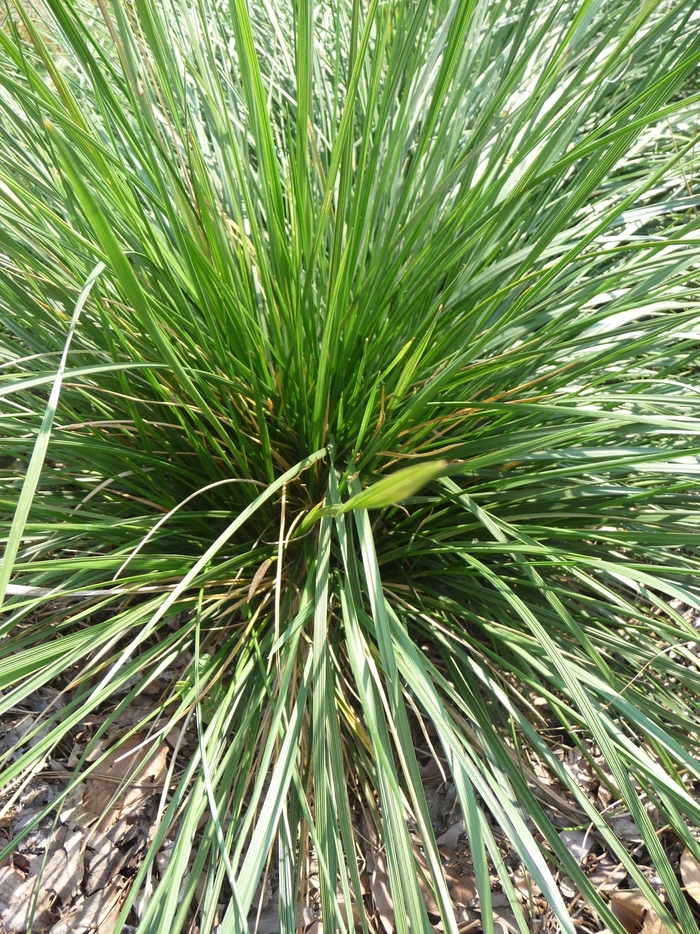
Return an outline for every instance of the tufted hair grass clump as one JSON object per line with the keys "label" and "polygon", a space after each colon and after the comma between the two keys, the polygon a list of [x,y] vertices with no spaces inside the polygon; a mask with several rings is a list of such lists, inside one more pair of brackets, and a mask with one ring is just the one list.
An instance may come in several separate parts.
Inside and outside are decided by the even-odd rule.
{"label": "tufted hair grass clump", "polygon": [[[522,932],[531,930],[498,845],[503,836],[567,934],[577,929],[555,879],[567,875],[610,932],[626,931],[563,841],[552,790],[568,801],[674,934],[700,931],[659,829],[699,857],[700,675],[683,606],[700,608],[699,498],[700,195],[696,194],[700,21],[695,0],[386,0],[45,0],[40,12],[16,0],[0,28],[0,489],[5,551],[0,577],[0,717],[44,684],[60,686],[65,705],[46,710],[32,745],[0,766],[0,795],[11,796],[86,717],[108,714],[49,813],[100,763],[90,751],[112,721],[157,683],[166,683],[125,738],[145,734],[154,749],[177,727],[196,731],[195,748],[172,759],[162,812],[122,909],[117,931],[139,905],[137,934],[211,933],[218,903],[227,904],[219,934],[244,933],[258,883],[269,870],[278,878],[280,932],[296,931],[311,849],[316,854],[324,932],[374,929],[360,881],[363,812],[383,843],[398,934],[433,930],[418,876],[426,875],[444,932],[458,932],[419,768],[426,735],[457,790],[486,934],[494,932],[491,875],[498,877]],[[557,757],[548,730],[599,767],[637,829],[664,889],[661,898],[614,829]],[[174,839],[172,859],[153,886],[154,858],[164,839]]]}

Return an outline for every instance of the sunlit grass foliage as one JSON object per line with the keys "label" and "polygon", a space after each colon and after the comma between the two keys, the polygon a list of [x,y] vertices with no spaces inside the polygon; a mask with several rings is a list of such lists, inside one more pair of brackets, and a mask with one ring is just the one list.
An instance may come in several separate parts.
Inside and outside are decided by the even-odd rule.
{"label": "sunlit grass foliage", "polygon": [[[145,723],[157,745],[176,723],[198,730],[197,752],[174,763],[167,806],[121,915],[140,905],[139,934],[213,928],[216,902],[228,902],[221,933],[248,931],[246,918],[267,863],[278,878],[281,931],[294,931],[310,851],[317,853],[324,931],[352,929],[351,903],[362,906],[358,812],[364,809],[383,836],[398,932],[430,931],[410,834],[420,839],[444,930],[457,930],[420,776],[421,723],[449,771],[461,802],[486,934],[493,932],[489,872],[499,875],[524,933],[529,930],[496,841],[503,831],[569,934],[575,929],[554,878],[568,874],[613,933],[625,932],[559,837],[555,803],[532,776],[546,768],[673,931],[699,931],[658,832],[682,839],[696,854],[700,672],[690,646],[697,634],[668,601],[700,607],[698,539],[700,196],[696,194],[700,20],[694,0],[355,0],[96,0],[45,0],[45,8],[8,7],[0,36],[0,361],[4,617],[0,626],[0,716],[42,684],[65,686],[66,707],[48,709],[35,743],[0,774],[6,796],[92,711],[117,714],[163,675],[170,681]],[[637,825],[666,890],[664,905],[625,847],[552,752],[545,730],[557,725],[559,739],[602,754],[624,806]],[[154,854],[169,833],[177,842],[164,879],[150,890]],[[87,748],[68,790],[90,769]],[[349,499],[379,481],[378,499]]]}

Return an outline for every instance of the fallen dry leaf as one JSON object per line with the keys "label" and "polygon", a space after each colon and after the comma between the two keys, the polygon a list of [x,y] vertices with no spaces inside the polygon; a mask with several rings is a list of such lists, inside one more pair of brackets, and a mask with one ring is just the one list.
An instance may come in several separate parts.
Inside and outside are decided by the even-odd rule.
{"label": "fallen dry leaf", "polygon": [[450,896],[455,904],[460,906],[467,907],[470,902],[476,897],[477,891],[474,877],[468,876],[455,876],[448,872],[446,873]]}
{"label": "fallen dry leaf", "polygon": [[633,843],[641,843],[643,840],[640,830],[634,820],[626,816],[615,818],[610,819],[610,825],[616,836],[625,841]]}
{"label": "fallen dry leaf", "polygon": [[249,927],[251,934],[279,934],[280,926],[279,912],[276,906],[263,911],[259,916],[254,912],[249,916],[248,921]]}
{"label": "fallen dry leaf", "polygon": [[591,882],[599,891],[606,892],[611,892],[619,889],[621,884],[627,877],[627,871],[622,864],[616,862],[605,854],[597,863],[589,874],[589,878]]}
{"label": "fallen dry leaf", "polygon": [[113,880],[121,869],[126,859],[126,855],[113,844],[111,840],[99,831],[86,834],[88,853],[86,881],[84,888],[85,894],[90,896],[104,888]]}
{"label": "fallen dry leaf", "polygon": [[683,882],[687,892],[696,902],[700,904],[700,865],[687,847],[681,856],[680,865],[680,869]]}
{"label": "fallen dry leaf", "polygon": [[650,910],[647,914],[641,933],[642,934],[670,934],[669,930],[663,923],[658,915],[654,912]]}
{"label": "fallen dry leaf", "polygon": [[429,874],[426,858],[418,844],[413,840],[412,845],[414,855],[423,872],[419,872],[417,876],[420,889],[428,913],[434,915],[439,914],[439,907],[432,890],[426,880]]}
{"label": "fallen dry leaf", "polygon": [[[451,867],[443,865],[446,883],[454,906],[467,906],[477,893],[474,875],[465,875]],[[435,915],[439,914],[439,908],[432,890],[427,884],[423,874],[419,873],[418,880],[426,907],[429,914]],[[414,854],[426,877],[428,876],[428,867],[426,857],[414,839],[412,843]]]}
{"label": "fallen dry leaf", "polygon": [[51,928],[50,934],[112,934],[118,918],[122,900],[122,893],[115,885],[111,885],[106,888],[86,898],[79,899],[71,909],[64,914],[60,921]]}
{"label": "fallen dry leaf", "polygon": [[503,909],[497,912],[494,911],[493,918],[495,931],[499,934],[520,934],[520,928],[514,914],[508,910]]}
{"label": "fallen dry leaf", "polygon": [[[353,930],[353,924],[356,931],[362,929],[362,917],[356,901],[351,892],[351,914],[352,924],[348,924],[348,929]],[[343,919],[347,921],[347,908],[343,891],[340,889],[336,892],[340,912]]]}
{"label": "fallen dry leaf", "polygon": [[452,848],[456,848],[458,839],[460,834],[465,831],[465,823],[463,819],[460,819],[452,824],[442,835],[437,838],[438,845],[444,845]]}
{"label": "fallen dry leaf", "polygon": [[419,766],[420,773],[424,786],[438,785],[446,781],[446,774],[440,762],[433,757],[423,766]]}
{"label": "fallen dry leaf", "polygon": [[0,916],[0,923],[4,929],[12,934],[23,934],[27,929],[34,909],[33,931],[41,931],[47,929],[55,919],[54,909],[57,903],[61,905],[67,904],[78,891],[84,875],[83,844],[83,834],[79,832],[73,835],[45,861],[43,856],[35,856],[30,861],[30,875],[20,883],[16,886],[6,907]]}
{"label": "fallen dry leaf", "polygon": [[522,869],[515,872],[512,880],[516,891],[522,900],[529,903],[532,899],[541,895],[541,891],[534,879],[527,870]]}
{"label": "fallen dry leaf", "polygon": [[365,813],[363,826],[365,841],[365,851],[368,868],[371,872],[370,877],[370,886],[375,909],[383,927],[388,934],[393,934],[395,921],[385,853],[379,842],[379,837],[375,826],[370,817]]}
{"label": "fallen dry leaf", "polygon": [[388,934],[394,934],[394,917],[393,902],[390,891],[389,880],[385,854],[378,851],[375,855],[375,869],[371,877],[371,885],[373,901],[381,922]]}
{"label": "fallen dry leaf", "polygon": [[136,734],[114,748],[98,768],[97,773],[88,779],[83,796],[83,807],[101,818],[96,827],[106,835],[122,817],[126,819],[139,811],[149,797],[163,785],[167,767],[167,745],[163,742],[152,752],[147,745],[137,749],[146,737],[142,734]]}
{"label": "fallen dry leaf", "polygon": [[611,896],[610,903],[611,910],[625,928],[628,934],[669,934],[668,928],[664,925],[660,918],[650,905],[647,898],[638,890],[618,891]]}
{"label": "fallen dry leaf", "polygon": [[25,878],[24,874],[14,867],[7,866],[0,869],[0,917],[9,906],[16,890],[23,882]]}
{"label": "fallen dry leaf", "polygon": [[566,830],[559,833],[560,838],[574,858],[581,864],[592,850],[596,847],[596,843],[595,839],[589,830]]}
{"label": "fallen dry leaf", "polygon": [[641,892],[636,891],[619,891],[612,894],[610,901],[610,907],[612,912],[625,928],[628,934],[639,934],[643,925],[645,912],[648,906],[648,902]]}

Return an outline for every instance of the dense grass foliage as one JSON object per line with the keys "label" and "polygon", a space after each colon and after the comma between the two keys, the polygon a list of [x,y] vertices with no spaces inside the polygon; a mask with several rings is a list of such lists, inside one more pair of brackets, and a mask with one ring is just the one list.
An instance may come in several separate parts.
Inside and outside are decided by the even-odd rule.
{"label": "dense grass foliage", "polygon": [[[558,836],[554,802],[532,778],[535,762],[547,767],[673,931],[699,931],[650,814],[696,852],[700,673],[690,645],[697,635],[668,601],[700,607],[697,525],[700,197],[695,194],[700,21],[694,0],[382,0],[229,0],[45,0],[47,9],[11,8],[0,32],[0,386],[3,406],[0,499],[5,527],[0,715],[44,683],[65,686],[66,707],[48,710],[34,745],[3,768],[0,784],[8,793],[92,711],[119,713],[159,677],[170,680],[144,725],[156,745],[174,724],[195,726],[199,750],[173,764],[168,804],[121,917],[142,897],[139,934],[185,930],[193,911],[209,933],[218,900],[229,902],[221,933],[248,931],[246,917],[265,867],[278,876],[282,931],[293,932],[310,845],[318,855],[325,931],[353,928],[347,907],[360,893],[357,809],[365,809],[384,837],[398,932],[429,931],[409,831],[419,835],[445,931],[457,930],[414,751],[425,730],[451,772],[463,810],[486,932],[491,932],[489,866],[495,867],[527,932],[494,832],[501,827],[569,934],[575,930],[552,874],[570,875],[614,934],[623,930]],[[601,753],[666,887],[664,906],[611,828],[552,752],[541,728],[554,724],[568,743]],[[149,889],[155,851],[169,833],[177,844],[162,883]],[[379,481],[378,500],[348,499]],[[86,749],[69,788],[92,768]]]}

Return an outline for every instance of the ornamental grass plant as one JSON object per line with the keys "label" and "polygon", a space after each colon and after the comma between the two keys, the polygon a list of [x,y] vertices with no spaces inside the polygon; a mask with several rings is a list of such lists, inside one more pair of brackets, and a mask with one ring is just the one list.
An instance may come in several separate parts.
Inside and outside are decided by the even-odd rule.
{"label": "ornamental grass plant", "polygon": [[[101,760],[89,754],[114,718],[164,679],[168,686],[126,737],[145,734],[154,749],[177,727],[197,730],[196,751],[173,758],[160,819],[123,905],[117,931],[139,906],[138,934],[213,929],[217,902],[227,903],[219,934],[245,932],[257,885],[268,870],[278,879],[280,931],[295,931],[310,853],[317,859],[324,931],[372,930],[362,905],[362,812],[383,841],[397,932],[432,931],[418,876],[426,875],[444,932],[458,927],[425,797],[419,755],[426,735],[458,791],[485,934],[495,932],[490,891],[497,876],[523,932],[531,930],[498,845],[504,837],[568,934],[576,929],[555,879],[566,874],[613,934],[626,931],[562,840],[556,809],[532,776],[548,774],[673,933],[700,930],[662,841],[675,838],[700,859],[699,673],[694,631],[678,607],[700,607],[698,544],[700,196],[696,194],[700,21],[695,0],[227,0],[20,0],[6,8],[0,36],[0,495],[5,553],[0,576],[0,717],[42,685],[59,684],[65,706],[47,708],[30,745],[3,765],[0,784],[7,805],[78,723],[107,714],[51,813]],[[552,749],[555,734],[606,771],[662,882],[663,897]],[[158,885],[151,885],[156,852],[169,837],[173,855]]]}

